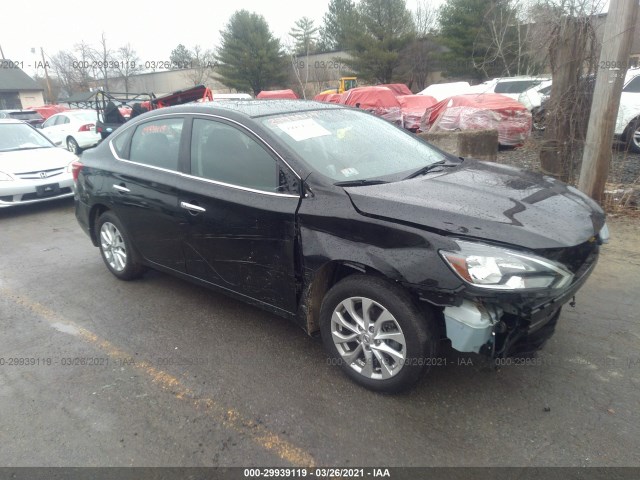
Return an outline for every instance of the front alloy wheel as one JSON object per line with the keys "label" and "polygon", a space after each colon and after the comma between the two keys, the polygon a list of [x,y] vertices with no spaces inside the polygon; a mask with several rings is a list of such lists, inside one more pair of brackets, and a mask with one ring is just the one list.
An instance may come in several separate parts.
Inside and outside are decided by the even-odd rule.
{"label": "front alloy wheel", "polygon": [[360,385],[376,391],[392,393],[412,388],[431,364],[437,352],[438,326],[434,312],[427,304],[419,307],[407,291],[398,285],[384,278],[366,275],[355,274],[342,279],[327,292],[320,309],[320,328],[323,342],[333,364],[338,364],[349,377]]}
{"label": "front alloy wheel", "polygon": [[340,303],[334,310],[331,321],[331,333],[334,344],[343,361],[351,368],[362,376],[372,379],[388,379],[397,374],[402,368],[406,361],[406,340],[402,329],[393,315],[383,306],[369,298],[359,297],[349,297]]}

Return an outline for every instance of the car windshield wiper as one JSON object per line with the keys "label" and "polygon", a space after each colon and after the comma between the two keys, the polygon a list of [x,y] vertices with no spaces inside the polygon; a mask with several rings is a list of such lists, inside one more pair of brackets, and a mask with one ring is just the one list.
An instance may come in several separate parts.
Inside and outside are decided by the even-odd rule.
{"label": "car windshield wiper", "polygon": [[347,187],[356,186],[376,185],[390,183],[387,181],[376,179],[361,179],[359,180],[343,181],[334,183],[335,186]]}
{"label": "car windshield wiper", "polygon": [[454,167],[460,165],[456,163],[446,163],[446,160],[442,160],[431,164],[427,165],[415,171],[406,177],[405,176],[405,180],[408,179],[414,178],[418,176],[423,175],[439,167]]}

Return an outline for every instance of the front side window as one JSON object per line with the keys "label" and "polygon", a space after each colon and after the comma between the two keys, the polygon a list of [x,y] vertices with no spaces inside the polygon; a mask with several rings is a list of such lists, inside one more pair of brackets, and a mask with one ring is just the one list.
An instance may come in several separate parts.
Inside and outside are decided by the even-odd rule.
{"label": "front side window", "polygon": [[169,170],[178,170],[179,147],[183,124],[183,118],[167,118],[144,123],[138,126],[132,136],[129,159],[134,162]]}
{"label": "front side window", "polygon": [[233,185],[269,192],[277,192],[280,183],[279,179],[277,162],[262,145],[241,130],[227,124],[210,120],[194,119],[192,131],[191,152],[191,173],[196,176]]}

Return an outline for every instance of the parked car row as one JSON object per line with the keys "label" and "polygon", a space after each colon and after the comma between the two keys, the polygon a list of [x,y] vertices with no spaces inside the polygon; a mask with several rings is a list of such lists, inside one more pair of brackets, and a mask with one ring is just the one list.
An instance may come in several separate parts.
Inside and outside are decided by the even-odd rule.
{"label": "parked car row", "polygon": [[0,119],[0,208],[10,207],[25,204],[36,203],[53,199],[73,196],[73,182],[71,172],[71,163],[77,160],[77,156],[63,149],[57,147],[38,129],[23,121],[14,119]]}

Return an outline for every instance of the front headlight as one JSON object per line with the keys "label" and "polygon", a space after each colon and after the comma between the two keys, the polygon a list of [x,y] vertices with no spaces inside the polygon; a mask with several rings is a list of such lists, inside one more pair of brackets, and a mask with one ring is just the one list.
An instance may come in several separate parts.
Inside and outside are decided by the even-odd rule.
{"label": "front headlight", "polygon": [[13,181],[13,178],[9,175],[3,172],[0,172],[0,181]]}
{"label": "front headlight", "polygon": [[561,288],[569,284],[573,278],[573,274],[562,265],[556,262],[536,256],[487,245],[464,241],[456,241],[461,251],[454,252],[441,250],[440,254],[456,274],[469,283],[477,287],[501,290],[520,290],[544,288]]}

